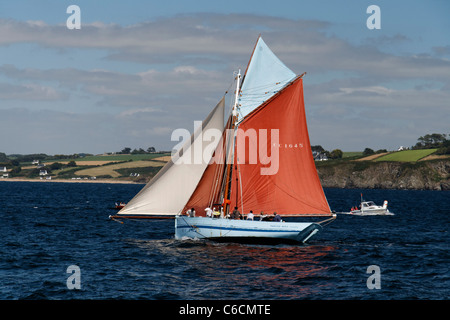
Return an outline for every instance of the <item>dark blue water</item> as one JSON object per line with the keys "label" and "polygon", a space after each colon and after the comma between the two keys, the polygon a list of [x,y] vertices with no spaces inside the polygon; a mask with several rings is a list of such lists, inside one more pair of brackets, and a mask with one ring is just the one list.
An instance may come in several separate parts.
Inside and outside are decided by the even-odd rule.
{"label": "dark blue water", "polygon": [[[338,211],[346,211],[357,203],[362,191],[366,199],[381,203],[387,198],[394,216],[358,216],[340,215],[307,245],[255,245],[219,244],[207,241],[174,241],[174,220],[128,221],[122,224],[109,220],[108,215],[116,212],[110,208],[116,200],[128,200],[141,189],[142,185],[54,183],[0,182],[0,198],[2,209],[0,215],[0,299],[259,299],[450,299],[449,243],[450,193],[446,191],[361,190],[325,189],[331,209]],[[380,289],[369,289],[367,268],[373,264],[380,268]],[[80,267],[79,289],[68,289],[67,280],[72,274],[66,270],[71,264]]]}

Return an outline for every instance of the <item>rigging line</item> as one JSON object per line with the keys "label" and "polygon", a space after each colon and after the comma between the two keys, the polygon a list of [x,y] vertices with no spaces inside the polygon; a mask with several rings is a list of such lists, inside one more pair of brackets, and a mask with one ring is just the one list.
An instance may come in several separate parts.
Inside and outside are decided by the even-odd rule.
{"label": "rigging line", "polygon": [[220,151],[220,165],[218,165],[218,174],[215,178],[216,181],[214,191],[215,200],[222,201],[220,198],[223,191],[224,185],[224,179],[226,167],[227,155],[227,150],[229,141],[229,129],[231,125],[231,113],[227,122],[226,127],[222,136],[221,144]]}
{"label": "rigging line", "polygon": [[219,180],[221,180],[220,177],[220,173],[222,172],[223,168],[223,162],[222,158],[224,158],[222,156],[221,159],[218,161],[221,161],[221,164],[218,164],[215,169],[213,181],[214,181],[212,190],[210,193],[208,201],[209,207],[211,207],[216,199],[218,191],[220,184]]}
{"label": "rigging line", "polygon": [[242,93],[247,95],[249,94],[253,94],[257,93],[263,89],[264,89],[267,91],[270,89],[277,88],[278,86],[270,84],[271,85],[258,86],[250,88],[244,89],[246,90],[241,90]]}
{"label": "rigging line", "polygon": [[[239,91],[237,100],[236,99],[236,94],[229,99],[229,104],[228,109],[230,110],[229,113],[230,114],[232,114],[233,108],[236,105],[238,105],[237,101],[238,101],[239,101],[239,96],[240,91]],[[227,91],[226,92],[227,94],[230,90],[230,88],[237,80],[235,79],[230,85]]]}
{"label": "rigging line", "polygon": [[248,89],[242,91],[242,96],[241,94],[240,99],[245,99],[247,96],[252,95],[261,95],[261,91],[264,91],[264,94],[270,93],[270,92],[275,90],[279,90],[280,86],[263,86],[265,87]]}
{"label": "rigging line", "polygon": [[124,224],[124,222],[120,220],[116,219],[111,215],[109,215],[109,218],[113,221],[123,224]]}
{"label": "rigging line", "polygon": [[290,78],[284,78],[277,81],[274,81],[262,83],[258,85],[252,86],[246,89],[249,90],[257,88],[262,88],[266,87],[277,86],[286,82],[290,81],[293,77],[288,77]]}
{"label": "rigging line", "polygon": [[[227,181],[227,170],[229,165],[231,161],[231,152],[232,140],[234,136],[234,130],[233,133],[231,132],[232,128],[232,121],[229,120],[229,123],[227,123],[227,130],[225,136],[225,140],[223,152],[224,152],[223,157],[224,162],[223,163],[222,179],[220,187],[221,187],[219,201],[222,202],[225,200],[225,193]],[[230,116],[231,118],[231,113]]]}
{"label": "rigging line", "polygon": [[206,238],[205,236],[198,231],[198,227],[195,227],[197,226],[191,224],[185,220],[184,216],[181,216],[181,217],[186,224],[196,233],[205,238]]}
{"label": "rigging line", "polygon": [[216,191],[217,186],[218,174],[220,170],[220,166],[218,164],[215,169],[214,175],[213,178],[213,186],[209,196],[208,203],[208,204],[211,209],[212,204],[214,201],[214,199]]}
{"label": "rigging line", "polygon": [[334,221],[337,217],[336,213],[335,215],[334,213],[331,218],[318,222],[319,225],[325,226],[329,224]]}
{"label": "rigging line", "polygon": [[232,81],[231,82],[229,86],[226,90],[224,95],[228,94],[231,88],[234,84],[234,80]]}
{"label": "rigging line", "polygon": [[[241,209],[243,214],[245,213],[243,205],[242,185],[242,180],[240,168],[239,163],[239,159],[236,154],[236,163],[237,169],[239,176],[240,191],[241,205]],[[238,190],[236,190],[236,193],[238,193]],[[236,204],[237,206],[237,203]]]}
{"label": "rigging line", "polygon": [[[221,148],[220,144],[222,143],[222,139],[221,139],[218,144],[214,153],[212,154],[214,155],[210,161],[213,160],[213,163],[216,163],[216,166],[214,170],[213,180],[212,187],[210,191],[207,204],[211,208],[215,196],[219,169],[220,171],[220,166],[217,162],[218,155],[218,151],[222,149]],[[211,162],[208,166],[213,165]]]}
{"label": "rigging line", "polygon": [[241,90],[242,92],[246,92],[250,91],[251,92],[260,89],[269,88],[273,88],[281,86],[292,80],[295,77],[289,77],[291,78],[286,78],[276,82],[273,82],[264,84],[260,84],[260,85],[247,88],[245,90]]}
{"label": "rigging line", "polygon": [[[306,73],[305,71],[304,73],[298,76],[296,76],[292,78],[285,80],[284,79],[281,83],[280,81],[280,89],[276,91],[279,92],[283,90],[283,89],[289,86],[293,83],[298,79],[303,77]],[[243,95],[241,96],[245,96],[245,95],[243,90]],[[274,88],[274,86],[271,87]],[[250,92],[251,94],[251,89]],[[249,90],[248,88],[247,90]]]}

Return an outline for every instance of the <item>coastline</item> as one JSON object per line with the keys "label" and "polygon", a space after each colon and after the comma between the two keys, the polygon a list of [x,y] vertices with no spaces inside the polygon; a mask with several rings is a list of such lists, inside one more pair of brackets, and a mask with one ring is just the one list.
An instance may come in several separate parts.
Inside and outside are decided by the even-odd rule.
{"label": "coastline", "polygon": [[328,188],[339,188],[352,189],[356,188],[367,189],[387,189],[410,190],[434,190],[441,191],[450,190],[450,160],[446,159],[439,159],[437,160],[412,162],[394,162],[382,161],[378,162],[370,161],[356,161],[350,162],[322,163],[316,167],[323,187]]}
{"label": "coastline", "polygon": [[[346,185],[348,184],[335,183],[327,181],[323,181],[322,184],[323,188],[351,189],[375,189],[398,190],[436,190],[434,191],[450,190],[450,186],[442,185],[439,187],[422,186],[420,187],[388,186],[374,185],[354,184]],[[50,180],[42,179],[16,178],[8,178],[6,179],[0,179],[0,182],[22,182],[45,183],[87,183],[110,184],[138,184],[145,185],[145,183],[126,180],[103,179],[91,180],[52,179]],[[344,178],[343,180],[344,182],[348,179]]]}
{"label": "coastline", "polygon": [[[387,189],[410,190],[432,190],[443,191],[450,190],[450,159],[433,159],[435,160],[413,162],[363,161],[321,162],[316,164],[316,168],[323,188],[364,189]],[[135,182],[132,177],[110,178],[98,179],[94,180],[86,179],[68,179],[54,178],[50,180],[37,178],[15,177],[0,178],[0,181],[19,182],[38,182],[43,183],[47,182],[66,183],[96,183],[119,184],[138,184],[145,185],[145,181]]]}
{"label": "coastline", "polygon": [[83,179],[79,180],[65,179],[53,179],[49,180],[45,179],[39,179],[19,178],[7,178],[3,179],[0,179],[0,181],[11,182],[26,182],[49,183],[53,183],[51,182],[60,183],[98,183],[121,184],[144,184],[128,180],[121,180],[107,179],[87,180]]}

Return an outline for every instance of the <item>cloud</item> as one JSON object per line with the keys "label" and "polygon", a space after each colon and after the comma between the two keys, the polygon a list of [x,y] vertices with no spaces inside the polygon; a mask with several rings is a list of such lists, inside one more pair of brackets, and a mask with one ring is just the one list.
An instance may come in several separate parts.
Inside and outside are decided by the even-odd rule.
{"label": "cloud", "polygon": [[450,45],[446,45],[448,46],[437,46],[432,48],[433,51],[436,55],[441,56],[450,56]]}
{"label": "cloud", "polygon": [[66,100],[68,95],[62,92],[58,92],[55,88],[47,86],[40,85],[35,83],[29,83],[18,85],[7,83],[0,83],[0,100],[14,100],[37,101],[43,101]]}
{"label": "cloud", "polygon": [[[413,145],[417,137],[431,131],[444,132],[449,128],[443,119],[447,119],[450,97],[450,60],[443,58],[449,55],[448,45],[436,46],[424,55],[408,55],[383,51],[379,48],[413,41],[410,37],[400,34],[367,38],[358,45],[337,36],[330,36],[331,23],[315,20],[295,20],[247,14],[212,14],[202,13],[167,17],[127,26],[98,22],[82,25],[81,30],[68,30],[65,25],[50,25],[41,21],[20,21],[0,19],[0,45],[13,47],[17,44],[32,43],[49,52],[49,56],[68,56],[71,49],[88,53],[96,50],[100,52],[102,69],[89,69],[80,61],[74,61],[70,67],[54,68],[26,67],[14,62],[0,66],[0,98],[3,109],[9,109],[13,102],[35,100],[61,103],[60,123],[67,122],[67,128],[73,128],[69,122],[77,120],[83,126],[93,125],[85,117],[94,112],[97,123],[118,142],[137,141],[159,139],[173,129],[183,127],[190,129],[194,120],[202,120],[230,86],[233,71],[245,68],[257,37],[261,30],[264,39],[274,52],[296,73],[309,72],[305,78],[305,97],[311,140],[330,148],[359,149],[363,139],[389,140],[389,144],[409,144],[404,141],[408,131]],[[84,115],[70,116],[75,110],[70,110],[68,105],[85,104]],[[168,150],[171,146],[169,134],[160,144]],[[99,144],[85,140],[91,151]],[[102,133],[97,139],[107,139]]]}
{"label": "cloud", "polygon": [[[31,82],[35,84],[14,86],[5,84],[4,90],[0,87],[0,99],[12,99],[23,100],[33,99],[33,93],[37,99],[49,98],[58,99],[67,99],[68,95],[73,97],[81,93],[97,106],[102,106],[113,112],[119,108],[119,113],[124,112],[130,114],[137,108],[141,110],[160,110],[171,111],[176,118],[176,111],[181,114],[189,112],[195,116],[197,120],[207,114],[206,110],[216,103],[214,96],[218,100],[224,93],[231,79],[226,74],[222,74],[216,71],[201,70],[193,66],[179,66],[167,71],[160,71],[152,69],[134,74],[130,74],[103,70],[83,70],[71,68],[42,70],[33,68],[20,69],[11,65],[2,65],[0,69],[0,74],[15,82]],[[44,82],[54,83],[56,87],[37,87]],[[17,91],[21,88],[23,90],[33,88],[35,90],[27,93]],[[13,91],[7,87],[18,88]]]}
{"label": "cloud", "polygon": [[2,115],[0,119],[0,135],[5,138],[2,142],[1,151],[9,154],[20,153],[72,154],[85,152],[94,154],[106,152],[120,151],[126,146],[133,148],[146,148],[153,146],[159,150],[165,150],[167,146],[171,146],[170,134],[174,128],[161,125],[159,120],[146,117],[142,119],[132,118],[125,120],[121,117],[99,112],[83,113],[78,113],[40,109],[11,108],[2,110]]}
{"label": "cloud", "polygon": [[128,117],[136,115],[139,115],[143,113],[152,113],[159,112],[160,110],[150,107],[146,108],[130,109],[129,109],[120,113],[118,116],[119,117]]}
{"label": "cloud", "polygon": [[394,90],[379,86],[373,86],[369,87],[351,88],[340,88],[340,89],[343,93],[347,95],[351,95],[355,93],[367,93],[372,94],[385,96],[391,94]]}
{"label": "cloud", "polygon": [[[182,15],[125,26],[114,24],[106,24],[99,22],[87,24],[83,24],[80,30],[68,30],[64,24],[58,25],[49,25],[41,21],[29,21],[23,22],[4,19],[0,19],[0,45],[8,45],[20,43],[35,43],[48,48],[68,49],[75,48],[108,50],[107,58],[111,59],[147,63],[165,63],[172,64],[176,61],[183,64],[191,64],[196,61],[200,63],[215,63],[219,61],[239,61],[247,59],[260,30],[265,30],[265,35],[274,40],[286,38],[286,33],[291,35],[298,30],[302,30],[305,38],[314,39],[314,34],[329,25],[322,21],[294,20],[253,15],[237,14],[224,15],[220,14],[194,14],[192,15]],[[286,45],[286,42],[279,41],[273,44],[275,49],[279,49]]]}
{"label": "cloud", "polygon": [[400,89],[395,89],[380,85],[374,86],[355,85],[351,87],[341,87],[337,85],[325,84],[312,86],[309,95],[309,102],[314,104],[329,105],[338,105],[350,107],[358,106],[368,108],[375,108],[378,110],[388,108],[396,108],[400,110],[411,107],[424,109],[427,108],[432,108],[436,110],[442,110],[448,108],[450,99],[450,91],[441,89],[422,90],[418,90],[414,88]]}
{"label": "cloud", "polygon": [[[222,71],[227,68],[239,66],[245,67],[257,36],[263,30],[264,39],[282,60],[298,73],[306,71],[323,73],[333,71],[357,72],[366,75],[400,78],[419,77],[439,77],[448,80],[450,61],[437,58],[416,56],[399,56],[382,52],[378,48],[383,45],[411,41],[407,36],[400,34],[367,38],[363,45],[357,46],[335,36],[327,35],[332,24],[315,20],[296,20],[245,14],[204,14],[178,15],[126,26],[98,22],[82,25],[81,30],[68,30],[65,25],[49,25],[42,22],[31,21],[23,22],[0,19],[0,45],[10,45],[20,43],[35,43],[43,47],[67,50],[71,48],[105,50],[105,59],[150,64],[184,65],[198,67],[218,68]],[[448,52],[448,47],[435,47],[434,51],[442,53]]]}
{"label": "cloud", "polygon": [[383,35],[376,37],[368,37],[365,41],[366,45],[374,46],[378,47],[383,46],[388,46],[401,44],[407,42],[412,42],[412,39],[404,35],[400,34],[396,34],[392,36]]}

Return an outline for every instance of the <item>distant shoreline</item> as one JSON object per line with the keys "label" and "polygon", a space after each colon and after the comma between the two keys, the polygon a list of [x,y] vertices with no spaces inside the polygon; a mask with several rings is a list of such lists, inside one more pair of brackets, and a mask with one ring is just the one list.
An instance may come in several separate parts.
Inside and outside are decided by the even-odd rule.
{"label": "distant shoreline", "polygon": [[46,182],[50,183],[54,182],[59,183],[99,183],[120,184],[144,184],[131,181],[123,180],[101,179],[92,180],[80,179],[81,180],[73,179],[75,180],[69,179],[49,179],[51,180],[43,179],[38,179],[16,178],[6,178],[4,179],[0,179],[0,181],[11,182],[33,182],[46,183]]}

